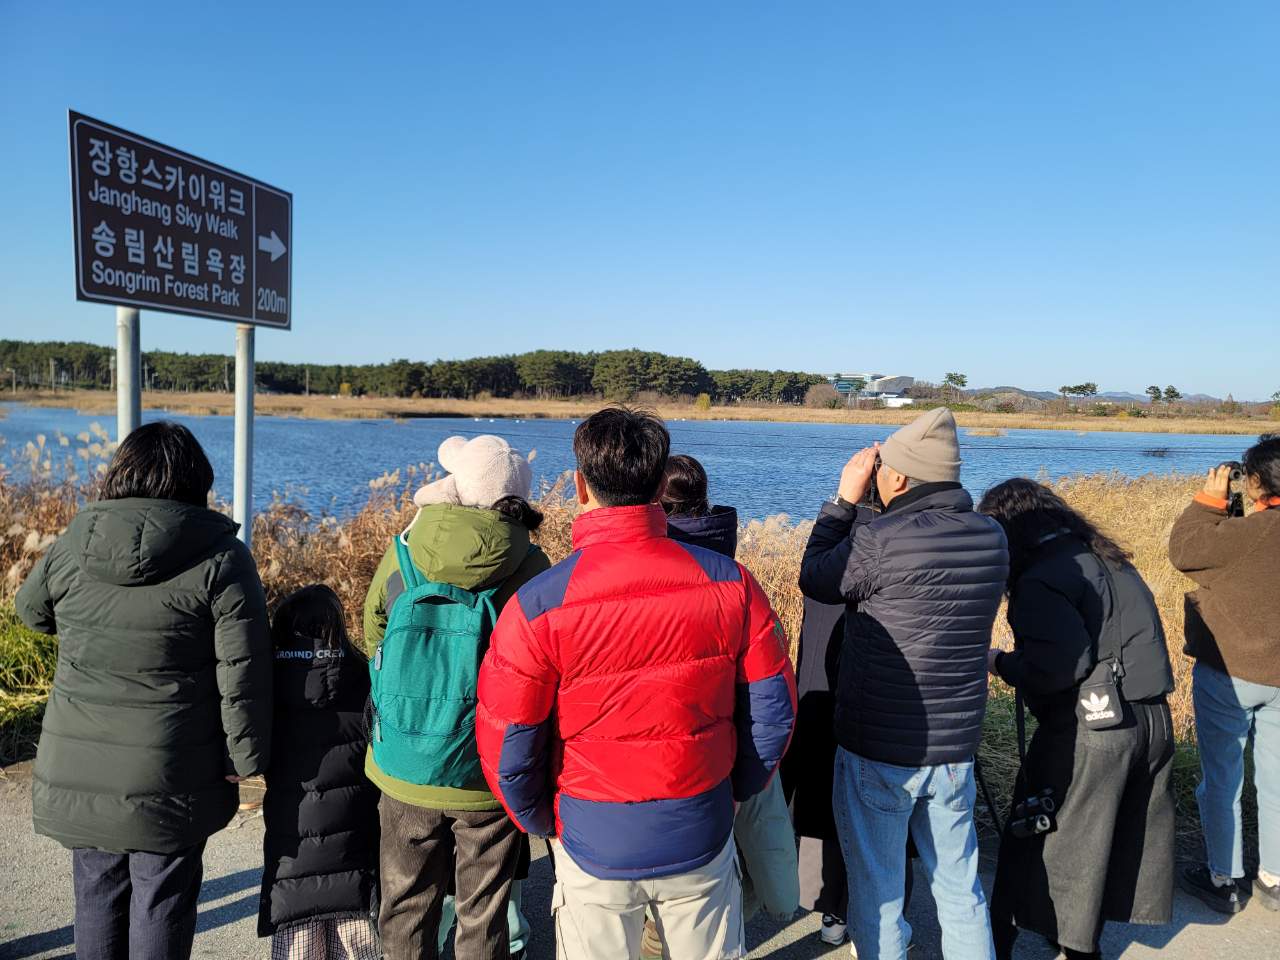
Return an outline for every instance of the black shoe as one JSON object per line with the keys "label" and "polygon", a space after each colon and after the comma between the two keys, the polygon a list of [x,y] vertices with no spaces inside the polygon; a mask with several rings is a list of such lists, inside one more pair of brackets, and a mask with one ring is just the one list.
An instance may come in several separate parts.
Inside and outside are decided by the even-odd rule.
{"label": "black shoe", "polygon": [[1196,897],[1213,910],[1226,914],[1236,914],[1243,910],[1249,898],[1248,892],[1238,883],[1234,881],[1224,886],[1216,885],[1207,866],[1203,865],[1185,868],[1179,876],[1180,886],[1187,892]]}
{"label": "black shoe", "polygon": [[1253,882],[1253,892],[1265,908],[1274,911],[1280,911],[1280,884],[1274,885],[1268,885],[1256,876]]}

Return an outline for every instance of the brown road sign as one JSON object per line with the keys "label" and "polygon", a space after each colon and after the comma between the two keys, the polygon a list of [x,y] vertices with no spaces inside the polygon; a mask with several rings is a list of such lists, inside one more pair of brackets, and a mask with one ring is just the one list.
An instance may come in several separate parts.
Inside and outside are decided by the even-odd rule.
{"label": "brown road sign", "polygon": [[69,128],[77,299],[151,309],[286,329],[291,327],[292,194],[100,121],[69,110]]}

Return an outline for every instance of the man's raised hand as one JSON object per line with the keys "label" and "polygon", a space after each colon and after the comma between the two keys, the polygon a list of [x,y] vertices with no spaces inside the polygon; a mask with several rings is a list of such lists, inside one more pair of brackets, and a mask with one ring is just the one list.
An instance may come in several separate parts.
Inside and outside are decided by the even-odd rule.
{"label": "man's raised hand", "polygon": [[860,502],[868,492],[877,457],[879,456],[879,444],[861,450],[850,459],[843,468],[838,489],[839,497],[852,505]]}

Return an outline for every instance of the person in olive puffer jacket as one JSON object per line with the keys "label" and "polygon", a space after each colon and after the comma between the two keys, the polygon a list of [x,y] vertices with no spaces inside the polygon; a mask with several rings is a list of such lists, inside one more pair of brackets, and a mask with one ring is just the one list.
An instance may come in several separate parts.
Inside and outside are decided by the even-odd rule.
{"label": "person in olive puffer jacket", "polygon": [[271,656],[264,593],[252,558],[231,520],[205,507],[214,473],[201,447],[185,426],[153,422],[134,431],[122,442],[103,479],[99,501],[86,505],[29,576],[15,599],[18,613],[31,629],[60,636],[58,662],[37,752],[33,781],[33,817],[36,831],[73,849],[76,954],[81,958],[183,958],[191,953],[205,841],[229,822],[238,807],[238,780],[263,772],[269,761],[271,729]]}

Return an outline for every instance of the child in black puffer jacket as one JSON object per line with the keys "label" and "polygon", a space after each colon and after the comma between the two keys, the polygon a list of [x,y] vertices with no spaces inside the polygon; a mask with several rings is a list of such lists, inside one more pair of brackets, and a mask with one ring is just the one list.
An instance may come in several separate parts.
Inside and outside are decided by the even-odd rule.
{"label": "child in black puffer jacket", "polygon": [[375,959],[380,956],[375,929],[378,851],[379,847],[378,789],[366,779],[363,769],[366,744],[365,708],[370,686],[367,660],[348,640],[341,601],[327,585],[306,586],[285,599],[276,612],[271,631],[275,657],[273,751],[264,804],[264,865],[258,929],[259,936],[272,936],[272,960],[309,960],[321,958]]}

